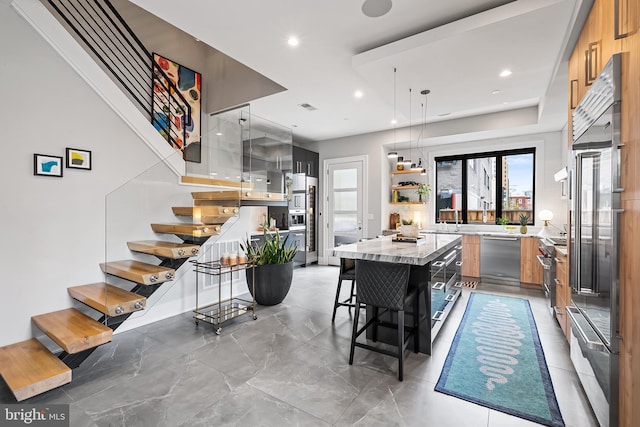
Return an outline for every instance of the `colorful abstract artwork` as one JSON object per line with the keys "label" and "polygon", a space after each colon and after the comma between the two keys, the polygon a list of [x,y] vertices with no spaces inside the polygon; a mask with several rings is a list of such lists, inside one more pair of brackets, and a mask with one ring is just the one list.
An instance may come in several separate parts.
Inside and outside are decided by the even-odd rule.
{"label": "colorful abstract artwork", "polygon": [[[165,101],[169,98],[165,84],[164,78],[156,72],[156,77],[159,82],[154,79],[153,90],[153,117],[152,121],[155,128],[161,133],[163,137],[168,139],[167,131],[171,123],[179,130],[179,134],[172,133],[173,142],[177,149],[183,149],[190,144],[200,142],[201,136],[201,74],[155,53],[153,55],[155,64],[162,70],[177,88],[180,93],[189,104],[191,108],[191,120],[182,119],[185,112],[180,106]],[[182,129],[186,130],[185,140],[182,139]]]}
{"label": "colorful abstract artwork", "polygon": [[92,166],[91,155],[91,151],[71,148],[66,148],[66,168],[80,169],[91,170]]}
{"label": "colorful abstract artwork", "polygon": [[34,154],[34,175],[46,176],[61,177],[63,176],[63,158],[59,156],[46,155],[42,154]]}

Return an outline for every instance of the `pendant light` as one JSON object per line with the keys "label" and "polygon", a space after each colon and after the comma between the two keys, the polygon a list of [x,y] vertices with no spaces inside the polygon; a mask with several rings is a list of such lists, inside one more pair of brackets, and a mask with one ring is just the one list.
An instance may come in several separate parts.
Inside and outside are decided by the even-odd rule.
{"label": "pendant light", "polygon": [[396,150],[396,121],[397,123],[396,116],[396,69],[394,66],[394,110],[393,123],[394,127],[393,130],[394,144],[393,151],[388,152],[388,158],[392,159],[394,158],[398,158],[398,154]]}
{"label": "pendant light", "polygon": [[[421,132],[421,136],[424,137],[424,132],[426,128],[427,107],[427,96],[430,92],[430,90],[426,89],[421,91],[421,94],[425,96],[424,106],[423,119],[423,126]],[[424,167],[421,171],[421,175],[423,176],[427,175],[426,170]]]}
{"label": "pendant light", "polygon": [[[413,89],[409,88],[409,136],[410,150],[409,157],[412,153],[411,148],[412,148],[411,139],[411,100],[412,90]],[[409,169],[411,167],[412,163],[411,159],[409,158],[403,159],[403,164],[405,165],[405,169]]]}

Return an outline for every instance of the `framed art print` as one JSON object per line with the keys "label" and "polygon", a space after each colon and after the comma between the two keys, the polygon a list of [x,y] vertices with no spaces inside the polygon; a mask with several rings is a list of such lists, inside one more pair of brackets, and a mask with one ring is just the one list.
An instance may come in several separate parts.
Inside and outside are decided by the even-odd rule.
{"label": "framed art print", "polygon": [[34,154],[34,175],[43,176],[63,177],[63,158],[59,156],[55,156],[42,154]]}
{"label": "framed art print", "polygon": [[66,167],[69,168],[91,170],[92,168],[91,161],[92,163],[91,155],[91,151],[71,148],[66,148]]}

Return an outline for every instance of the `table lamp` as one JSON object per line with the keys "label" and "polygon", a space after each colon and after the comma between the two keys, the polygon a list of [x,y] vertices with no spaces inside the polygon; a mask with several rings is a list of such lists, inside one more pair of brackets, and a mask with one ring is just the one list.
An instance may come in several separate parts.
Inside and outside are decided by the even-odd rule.
{"label": "table lamp", "polygon": [[550,235],[549,231],[548,230],[549,221],[553,218],[553,213],[549,210],[542,210],[539,214],[539,219],[543,221],[544,222],[543,226],[540,231],[539,230],[538,236],[542,237],[546,237]]}

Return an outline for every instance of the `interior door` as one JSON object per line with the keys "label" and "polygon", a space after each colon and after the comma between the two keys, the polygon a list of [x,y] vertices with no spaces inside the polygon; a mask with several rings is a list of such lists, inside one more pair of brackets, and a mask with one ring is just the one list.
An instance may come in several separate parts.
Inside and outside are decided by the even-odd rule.
{"label": "interior door", "polygon": [[364,166],[364,159],[354,161],[332,161],[328,163],[328,177],[327,194],[328,208],[326,217],[328,233],[325,250],[328,255],[328,263],[332,265],[339,265],[339,258],[331,256],[332,247],[358,242],[365,233],[363,221],[364,215],[364,196],[365,192],[363,176]]}

